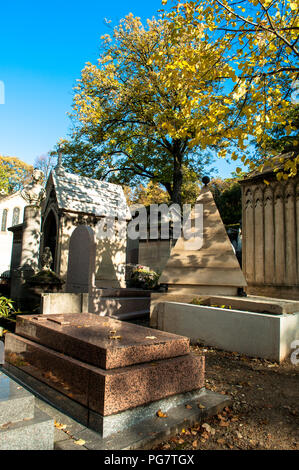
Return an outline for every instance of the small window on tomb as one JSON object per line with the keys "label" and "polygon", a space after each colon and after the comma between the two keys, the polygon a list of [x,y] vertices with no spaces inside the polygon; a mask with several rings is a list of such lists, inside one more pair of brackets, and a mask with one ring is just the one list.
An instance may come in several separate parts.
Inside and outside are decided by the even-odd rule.
{"label": "small window on tomb", "polygon": [[8,211],[7,209],[3,209],[1,225],[1,231],[6,231],[7,223],[7,219]]}
{"label": "small window on tomb", "polygon": [[15,207],[13,211],[12,227],[13,226],[19,224],[20,214],[20,208],[16,207]]}

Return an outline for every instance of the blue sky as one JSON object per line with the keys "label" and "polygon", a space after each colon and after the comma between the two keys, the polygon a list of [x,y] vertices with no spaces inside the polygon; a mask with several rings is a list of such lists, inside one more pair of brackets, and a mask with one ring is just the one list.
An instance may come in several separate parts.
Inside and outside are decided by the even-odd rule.
{"label": "blue sky", "polygon": [[[4,83],[5,91],[5,103],[0,105],[0,154],[17,157],[29,163],[33,164],[36,157],[50,151],[61,137],[66,137],[70,126],[70,121],[67,115],[71,108],[73,88],[86,61],[95,62],[98,55],[101,35],[111,32],[111,26],[105,23],[105,18],[111,20],[114,25],[129,12],[144,19],[152,17],[161,6],[161,0],[152,0],[146,3],[139,0],[114,1],[92,0],[62,0],[41,1],[31,0],[4,1],[1,5],[0,44],[0,82]],[[219,159],[219,175],[226,178],[238,166],[235,162],[229,165]]]}

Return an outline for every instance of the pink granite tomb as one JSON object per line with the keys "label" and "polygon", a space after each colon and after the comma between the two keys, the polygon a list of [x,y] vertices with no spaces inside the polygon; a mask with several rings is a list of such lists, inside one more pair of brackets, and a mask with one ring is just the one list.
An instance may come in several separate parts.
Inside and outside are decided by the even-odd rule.
{"label": "pink granite tomb", "polygon": [[85,407],[102,416],[108,416],[175,395],[200,389],[204,386],[204,357],[190,353],[188,338],[157,330],[87,313],[78,314],[24,315],[17,317],[16,334],[7,333],[5,341],[5,358],[6,362],[53,388]]}

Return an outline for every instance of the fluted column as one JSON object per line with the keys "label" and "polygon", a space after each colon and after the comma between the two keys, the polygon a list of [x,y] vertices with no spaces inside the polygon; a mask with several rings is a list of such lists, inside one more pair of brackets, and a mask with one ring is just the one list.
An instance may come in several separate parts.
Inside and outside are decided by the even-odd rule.
{"label": "fluted column", "polygon": [[253,196],[250,188],[245,191],[245,213],[244,220],[245,224],[243,238],[243,244],[245,240],[245,248],[244,252],[245,258],[245,267],[244,265],[246,281],[250,282],[254,282],[254,223],[253,200]]}
{"label": "fluted column", "polygon": [[264,283],[264,225],[263,202],[263,195],[262,191],[259,187],[254,194],[254,248],[254,257],[255,271],[254,275],[256,283]]}
{"label": "fluted column", "polygon": [[285,193],[285,225],[286,231],[285,235],[286,255],[286,284],[291,286],[296,284],[297,277],[296,270],[296,234],[295,211],[295,193],[293,184],[289,183],[286,188]]}
{"label": "fluted column", "polygon": [[283,189],[281,184],[277,184],[274,193],[274,216],[275,238],[275,283],[281,285],[285,282],[285,235],[284,212],[284,198]]}
{"label": "fluted column", "polygon": [[265,259],[265,284],[272,284],[275,270],[275,258],[274,253],[275,253],[274,230],[274,220],[273,197],[273,191],[272,187],[268,187],[265,191],[264,196],[264,219],[265,241],[265,249],[264,253]]}

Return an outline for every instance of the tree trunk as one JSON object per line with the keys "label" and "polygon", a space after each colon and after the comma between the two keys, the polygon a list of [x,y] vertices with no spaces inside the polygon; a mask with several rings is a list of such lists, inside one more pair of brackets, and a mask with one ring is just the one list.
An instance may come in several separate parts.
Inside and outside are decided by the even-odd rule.
{"label": "tree trunk", "polygon": [[183,179],[182,166],[182,160],[181,155],[175,155],[174,158],[174,162],[173,181],[172,194],[171,198],[173,203],[178,203],[181,207],[181,196]]}

